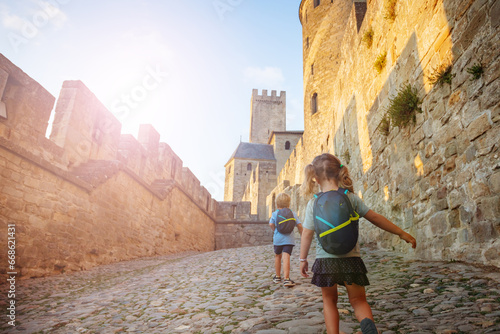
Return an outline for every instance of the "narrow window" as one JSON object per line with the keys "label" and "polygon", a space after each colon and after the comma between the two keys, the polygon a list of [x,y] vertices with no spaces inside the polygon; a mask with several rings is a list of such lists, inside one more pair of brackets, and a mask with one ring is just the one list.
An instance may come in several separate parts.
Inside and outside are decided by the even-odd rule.
{"label": "narrow window", "polygon": [[232,173],[231,172],[231,166],[229,166],[228,170],[228,174]]}
{"label": "narrow window", "polygon": [[286,141],[285,146],[285,150],[290,150],[290,142],[288,141]]}
{"label": "narrow window", "polygon": [[318,103],[317,98],[317,93],[314,93],[311,99],[311,114],[315,114],[317,112],[318,108],[317,103]]}
{"label": "narrow window", "polygon": [[247,165],[247,171],[251,171],[252,169],[252,165],[253,164],[249,163]]}
{"label": "narrow window", "polygon": [[309,37],[307,37],[306,40],[306,49],[310,48],[309,47]]}
{"label": "narrow window", "polygon": [[314,64],[312,64],[311,67],[311,75],[314,75]]}
{"label": "narrow window", "polygon": [[320,0],[314,0],[314,8],[315,8],[320,5]]}

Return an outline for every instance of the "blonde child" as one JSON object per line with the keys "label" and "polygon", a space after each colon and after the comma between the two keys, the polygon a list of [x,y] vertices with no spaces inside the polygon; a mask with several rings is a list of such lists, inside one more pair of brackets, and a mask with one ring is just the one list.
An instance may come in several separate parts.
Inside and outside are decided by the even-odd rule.
{"label": "blonde child", "polygon": [[[269,224],[273,232],[273,241],[275,257],[275,274],[273,278],[274,283],[281,283],[281,263],[283,259],[283,265],[284,279],[283,284],[287,287],[291,287],[295,285],[294,281],[290,279],[290,258],[295,242],[293,231],[294,227],[296,226],[300,234],[302,234],[302,225],[294,212],[289,209],[291,200],[290,196],[285,193],[281,193],[277,195],[275,202],[278,209],[272,215],[270,219]],[[291,233],[281,233],[278,230],[278,224],[286,220],[291,222],[290,228],[292,229]],[[288,211],[290,220],[285,218],[289,217],[282,217],[279,213]]]}
{"label": "blonde child", "polygon": [[[312,283],[321,288],[323,300],[323,310],[328,334],[339,334],[339,315],[337,305],[338,296],[337,291],[337,285],[342,285],[346,287],[350,303],[354,309],[356,318],[360,321],[362,334],[377,334],[378,332],[373,321],[372,310],[367,302],[364,286],[369,285],[366,268],[360,256],[359,241],[350,252],[344,255],[334,255],[326,252],[317,239],[316,259],[312,267],[313,276]],[[350,177],[347,167],[342,165],[339,159],[333,155],[326,153],[315,158],[305,169],[305,180],[303,186],[303,191],[306,196],[312,196],[316,182],[323,193],[330,191],[336,191],[340,187],[348,190],[347,195],[355,212],[366,219],[379,228],[399,236],[403,240],[416,248],[416,240],[410,235],[381,215],[376,213],[368,208],[359,197],[354,194],[353,183]],[[313,210],[315,199],[308,201],[301,240],[300,259],[300,270],[302,276],[307,277],[308,265],[307,258],[315,230],[314,223]]]}

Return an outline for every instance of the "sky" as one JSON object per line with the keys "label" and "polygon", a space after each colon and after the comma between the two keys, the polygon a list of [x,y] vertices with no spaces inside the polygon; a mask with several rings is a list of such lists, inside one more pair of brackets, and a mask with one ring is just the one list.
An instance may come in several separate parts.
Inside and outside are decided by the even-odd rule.
{"label": "sky", "polygon": [[152,124],[160,134],[160,140],[169,144],[183,162],[184,167],[188,167],[217,200],[223,200],[224,178],[224,166],[241,140],[249,141],[250,103],[252,89],[287,91],[287,130],[303,130],[302,50],[301,27],[298,16],[299,0],[141,0],[1,0],[0,5],[0,52],[57,98],[64,80],[81,80],[122,123],[122,133],[137,136],[140,124]]}

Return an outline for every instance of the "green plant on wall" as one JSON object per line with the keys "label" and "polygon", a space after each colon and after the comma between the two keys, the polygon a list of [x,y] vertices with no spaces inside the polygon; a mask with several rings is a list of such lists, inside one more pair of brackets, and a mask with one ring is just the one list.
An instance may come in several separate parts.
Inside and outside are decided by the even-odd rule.
{"label": "green plant on wall", "polygon": [[390,129],[390,120],[388,115],[386,113],[379,124],[378,130],[382,135],[387,136],[389,135]]}
{"label": "green plant on wall", "polygon": [[389,21],[392,22],[395,20],[396,16],[396,8],[397,0],[385,0],[384,9],[385,7],[385,13],[384,18]]}
{"label": "green plant on wall", "polygon": [[371,26],[364,34],[362,40],[365,44],[368,47],[366,48],[371,48],[373,42],[374,32]]}
{"label": "green plant on wall", "polygon": [[447,67],[442,67],[436,70],[435,69],[433,73],[429,78],[430,82],[433,84],[438,84],[441,86],[446,83],[450,85],[451,85],[453,77],[456,75],[452,73],[452,65],[448,65]]}
{"label": "green plant on wall", "polygon": [[484,72],[484,70],[483,66],[479,63],[476,64],[472,66],[467,69],[467,72],[472,75],[471,81],[477,80],[481,77]]}
{"label": "green plant on wall", "polygon": [[387,52],[382,52],[377,58],[374,64],[374,68],[376,69],[378,73],[381,73],[382,71],[385,67],[386,66]]}
{"label": "green plant on wall", "polygon": [[389,98],[390,103],[387,111],[387,115],[389,119],[390,123],[393,127],[403,127],[408,126],[411,122],[416,123],[416,114],[417,112],[421,113],[423,111],[420,107],[421,101],[418,95],[418,90],[407,83],[402,86],[398,91],[397,95],[393,99]]}

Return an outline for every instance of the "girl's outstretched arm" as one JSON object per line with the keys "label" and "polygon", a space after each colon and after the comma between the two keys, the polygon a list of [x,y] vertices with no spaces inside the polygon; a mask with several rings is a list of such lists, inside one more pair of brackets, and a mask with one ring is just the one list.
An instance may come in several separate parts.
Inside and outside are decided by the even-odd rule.
{"label": "girl's outstretched arm", "polygon": [[[314,234],[314,231],[306,228],[303,228],[301,238],[300,259],[307,259],[308,254]],[[307,260],[305,261],[301,261],[300,263],[300,267],[301,275],[304,277],[309,277],[307,273],[308,269],[308,265]]]}
{"label": "girl's outstretched arm", "polygon": [[408,233],[404,231],[396,225],[391,222],[385,217],[371,210],[370,209],[364,217],[373,224],[378,227],[384,230],[399,236],[403,240],[407,242],[412,244],[412,248],[416,248],[416,242],[415,238]]}

